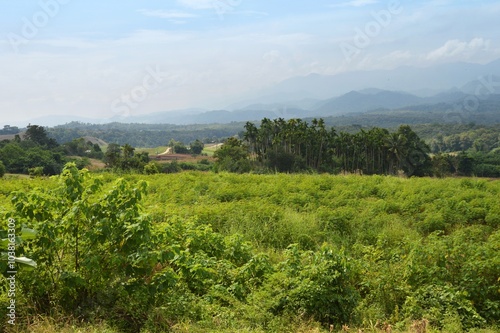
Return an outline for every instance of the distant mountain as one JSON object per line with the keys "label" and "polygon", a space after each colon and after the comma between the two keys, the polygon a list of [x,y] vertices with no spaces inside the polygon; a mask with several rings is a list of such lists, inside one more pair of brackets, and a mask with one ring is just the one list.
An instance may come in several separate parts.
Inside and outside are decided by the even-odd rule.
{"label": "distant mountain", "polygon": [[259,98],[246,100],[228,105],[225,109],[232,111],[247,109],[265,109],[269,110],[274,109],[282,109],[286,108],[291,109],[295,109],[310,110],[315,108],[324,100],[313,98],[306,98],[296,99],[296,96],[291,95],[287,94],[279,94],[277,95],[272,95],[260,97]]}
{"label": "distant mountain", "polygon": [[456,88],[453,88],[447,91],[443,92],[442,92],[430,97],[425,98],[426,105],[427,104],[451,103],[455,103],[462,102],[467,96],[467,94],[460,90]]}
{"label": "distant mountain", "polygon": [[355,113],[365,112],[376,109],[394,109],[423,103],[425,99],[406,93],[389,91],[365,90],[365,93],[354,91],[348,93],[342,96],[328,100],[312,112],[313,113],[319,116],[328,116]]}
{"label": "distant mountain", "polygon": [[[379,89],[392,91],[425,92],[426,97],[431,92],[440,92],[448,90],[452,87],[459,87],[482,76],[492,75],[500,75],[500,59],[485,65],[459,62],[450,64],[441,64],[425,68],[405,66],[390,70],[360,71],[340,73],[335,75],[326,75],[312,74],[305,76],[290,78],[260,92],[260,96],[280,96],[283,103],[283,96],[290,96],[296,99],[302,97],[324,99],[342,95],[352,91],[361,91],[365,89],[375,87]],[[268,99],[268,103],[273,102]]]}
{"label": "distant mountain", "polygon": [[376,88],[368,88],[358,91],[359,93],[371,95],[375,95],[379,93],[384,92],[384,90]]}
{"label": "distant mountain", "polygon": [[[441,64],[426,68],[420,68],[407,66],[389,70],[347,72],[334,75],[311,74],[307,76],[291,78],[273,86],[268,87],[237,103],[232,104],[221,110],[210,110],[195,108],[154,113],[145,115],[117,116],[110,119],[94,119],[70,116],[51,116],[29,120],[30,123],[46,126],[53,126],[74,121],[99,124],[112,122],[158,124],[176,124],[181,125],[241,122],[259,120],[263,118],[304,118],[359,114],[375,110],[419,110],[454,109],[456,105],[462,104],[470,98],[476,97],[484,100],[486,95],[500,94],[500,59],[484,65],[464,63]],[[496,99],[488,99],[488,110],[495,112]],[[22,124],[9,124],[25,127],[28,123]]]}
{"label": "distant mountain", "polygon": [[97,119],[81,117],[77,116],[65,115],[50,115],[27,120],[24,122],[14,122],[10,124],[21,127],[25,127],[29,124],[34,124],[42,126],[55,126],[67,123],[74,121],[85,123],[92,123],[96,124],[104,122],[102,119]]}
{"label": "distant mountain", "polygon": [[250,106],[242,110],[230,111],[221,110],[217,111],[211,111],[188,117],[183,120],[186,122],[180,124],[191,124],[228,123],[234,122],[257,121],[266,118],[274,119],[277,118],[284,118],[288,119],[293,118],[302,118],[308,115],[308,111],[294,108],[284,108],[262,109],[257,106],[253,108]]}
{"label": "distant mountain", "polygon": [[475,80],[469,82],[462,86],[461,91],[467,94],[480,96],[494,94],[500,94],[500,72],[499,75],[494,75],[492,74],[479,77]]}
{"label": "distant mountain", "polygon": [[159,123],[172,124],[176,124],[185,123],[184,121],[195,115],[208,111],[209,110],[198,108],[187,108],[189,109],[184,109],[151,113],[151,114],[140,115],[122,116],[116,116],[107,120],[107,122],[137,123],[145,123],[154,124]]}

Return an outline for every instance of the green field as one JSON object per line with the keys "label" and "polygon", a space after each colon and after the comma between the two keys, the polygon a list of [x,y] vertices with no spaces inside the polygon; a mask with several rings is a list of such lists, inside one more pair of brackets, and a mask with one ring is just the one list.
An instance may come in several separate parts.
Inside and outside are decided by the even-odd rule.
{"label": "green field", "polygon": [[[32,179],[0,179],[0,211],[4,230],[9,216],[39,231],[38,238],[18,248],[39,264],[35,270],[18,272],[18,324],[40,321],[25,328],[34,332],[72,332],[71,327],[80,326],[83,332],[317,332],[342,331],[342,325],[349,325],[351,331],[380,332],[415,330],[428,321],[427,331],[463,332],[496,332],[500,314],[500,181],[470,178],[457,179],[403,178],[381,176],[269,175],[186,172],[168,175],[124,175],[122,181],[114,174],[88,175],[79,181],[76,170],[60,178]],[[0,297],[1,309],[5,309],[6,292]],[[16,189],[26,194],[12,194]]]}

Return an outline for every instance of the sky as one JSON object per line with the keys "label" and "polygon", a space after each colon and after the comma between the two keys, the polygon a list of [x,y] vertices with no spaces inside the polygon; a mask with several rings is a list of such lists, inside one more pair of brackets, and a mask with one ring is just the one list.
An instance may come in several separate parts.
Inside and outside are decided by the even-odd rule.
{"label": "sky", "polygon": [[328,75],[359,70],[390,69],[405,65],[427,67],[436,64],[461,61],[484,64],[500,58],[500,20],[500,1],[479,1],[317,0],[312,1],[257,0],[0,0],[0,125],[21,123],[47,115],[67,115],[103,119],[190,108],[221,109],[253,93],[289,78],[313,73]]}

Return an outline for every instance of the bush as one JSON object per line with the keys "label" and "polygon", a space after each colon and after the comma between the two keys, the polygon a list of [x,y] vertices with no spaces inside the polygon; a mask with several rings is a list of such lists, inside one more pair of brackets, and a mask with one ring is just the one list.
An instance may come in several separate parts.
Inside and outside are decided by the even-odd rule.
{"label": "bush", "polygon": [[416,290],[412,295],[408,297],[404,305],[403,311],[408,319],[417,320],[424,318],[428,319],[433,326],[442,328],[445,323],[449,322],[450,317],[459,319],[460,324],[467,329],[480,326],[485,324],[485,320],[477,313],[471,301],[467,299],[467,293],[456,289],[448,285],[426,285]]}
{"label": "bush", "polygon": [[29,175],[32,177],[39,177],[43,176],[44,172],[44,168],[42,167],[33,167],[28,169]]}
{"label": "bush", "polygon": [[182,171],[182,170],[177,161],[171,161],[173,162],[163,164],[161,169],[162,173],[166,173],[168,174],[173,173],[177,173]]}
{"label": "bush", "polygon": [[359,296],[351,283],[354,271],[343,251],[338,251],[324,245],[318,252],[307,251],[301,252],[296,245],[292,245],[286,252],[286,259],[278,266],[278,272],[269,277],[260,296],[268,298],[268,311],[275,314],[287,314],[292,316],[303,314],[326,325],[331,324],[341,325],[352,321],[354,312]]}
{"label": "bush", "polygon": [[4,165],[2,161],[0,161],[0,178],[1,178],[5,175],[6,171],[5,165]]}
{"label": "bush", "polygon": [[144,173],[148,175],[156,174],[160,173],[160,169],[157,163],[156,163],[152,161],[150,162],[144,166]]}

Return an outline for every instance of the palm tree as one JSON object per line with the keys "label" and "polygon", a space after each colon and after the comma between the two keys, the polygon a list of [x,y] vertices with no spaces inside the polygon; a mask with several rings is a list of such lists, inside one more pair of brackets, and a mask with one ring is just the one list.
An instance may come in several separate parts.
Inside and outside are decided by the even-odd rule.
{"label": "palm tree", "polygon": [[258,144],[258,130],[256,126],[252,123],[251,122],[247,122],[244,127],[246,131],[245,130],[244,136],[244,140],[248,142],[249,146],[251,147],[252,155],[253,156],[257,155],[258,157],[260,154],[260,148]]}
{"label": "palm tree", "polygon": [[394,174],[397,170],[401,169],[402,159],[405,154],[406,143],[406,139],[403,134],[399,133],[392,133],[386,140],[386,147],[388,152],[389,172],[390,174]]}

